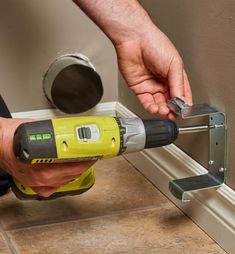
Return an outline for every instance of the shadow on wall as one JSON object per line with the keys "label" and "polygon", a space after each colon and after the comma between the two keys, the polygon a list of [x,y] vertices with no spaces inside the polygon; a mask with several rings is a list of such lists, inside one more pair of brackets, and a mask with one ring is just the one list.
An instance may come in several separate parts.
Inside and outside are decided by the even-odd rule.
{"label": "shadow on wall", "polygon": [[230,57],[235,55],[235,37],[233,33],[235,29],[235,21],[234,17],[235,9],[235,2],[231,0],[227,1],[215,1],[211,0],[207,1],[200,0],[196,1],[179,0],[175,1],[167,0],[158,0],[154,1],[148,0],[141,0],[142,4],[148,11],[154,21],[170,38],[174,43],[184,59],[185,66],[192,86],[195,102],[198,103],[207,102],[216,105],[222,110],[225,108],[221,95],[226,94],[225,96],[231,94],[225,90],[223,84],[227,81],[231,82],[232,75],[227,76],[234,73],[235,57]]}
{"label": "shadow on wall", "polygon": [[3,44],[2,50],[7,50],[9,55],[12,56],[12,61],[20,67],[22,64],[22,62],[29,64],[24,67],[30,67],[31,59],[35,57],[35,50],[38,46],[47,45],[49,40],[53,40],[53,33],[45,33],[47,27],[50,26],[50,21],[48,15],[42,15],[42,13],[38,11],[37,4],[33,1],[19,1],[10,0],[6,1],[0,1],[0,15],[1,19],[0,26],[2,37],[1,39]]}
{"label": "shadow on wall", "polygon": [[[193,90],[194,103],[201,103],[205,102],[217,107],[221,111],[226,113],[228,117],[228,168],[232,168],[235,162],[233,153],[235,142],[235,136],[234,125],[235,117],[234,110],[235,106],[234,95],[234,78],[235,74],[234,70],[235,62],[235,2],[232,0],[225,1],[203,0],[192,1],[182,0],[170,1],[172,0],[158,0],[154,1],[148,0],[141,1],[146,8],[154,21],[171,39],[179,50],[184,60],[185,65]],[[204,143],[204,138],[195,141],[190,137],[185,137],[183,140],[176,143],[198,161],[204,161],[203,165],[207,163],[205,155],[208,146]],[[227,182],[231,187],[235,188],[235,174],[228,170],[228,178]]]}
{"label": "shadow on wall", "polygon": [[10,0],[8,1],[0,1],[0,27],[1,31],[0,36],[0,51],[1,56],[0,65],[0,89],[6,100],[9,105],[11,111],[15,112],[29,110],[49,108],[49,106],[42,92],[42,78],[49,66],[58,56],[69,53],[81,53],[87,56],[95,66],[98,73],[101,75],[105,90],[102,101],[111,101],[116,99],[117,91],[117,67],[115,53],[112,44],[94,23],[70,0],[65,0],[61,1],[55,0],[42,0],[38,1],[22,0],[20,1]]}
{"label": "shadow on wall", "polygon": [[[1,55],[1,59],[0,64],[5,80],[8,80],[11,74],[11,80],[18,80],[20,84],[11,83],[8,83],[6,89],[6,84],[0,84],[2,92],[6,91],[6,94],[15,91],[19,96],[19,98],[23,97],[32,87],[30,88],[29,76],[34,70],[38,68],[39,64],[35,59],[41,51],[37,52],[38,49],[46,48],[49,42],[53,40],[53,34],[44,33],[50,22],[47,15],[41,16],[42,12],[38,12],[36,1],[19,1],[9,0],[0,2],[0,15],[1,23],[0,21],[1,39],[0,45]],[[20,85],[20,87],[16,86]]]}

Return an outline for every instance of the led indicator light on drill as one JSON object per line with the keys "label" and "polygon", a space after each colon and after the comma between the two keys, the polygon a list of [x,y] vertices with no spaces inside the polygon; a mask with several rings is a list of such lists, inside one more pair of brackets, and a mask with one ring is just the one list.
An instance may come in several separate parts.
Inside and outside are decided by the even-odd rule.
{"label": "led indicator light on drill", "polygon": [[33,141],[38,140],[42,140],[51,139],[51,134],[49,133],[46,133],[42,134],[31,134],[29,137],[30,140]]}

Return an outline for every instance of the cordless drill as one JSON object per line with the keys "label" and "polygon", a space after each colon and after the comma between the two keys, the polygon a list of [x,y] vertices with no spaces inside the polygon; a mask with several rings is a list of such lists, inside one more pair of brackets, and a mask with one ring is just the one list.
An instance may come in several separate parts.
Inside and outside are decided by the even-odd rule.
{"label": "cordless drill", "polygon": [[[175,122],[169,120],[130,118],[121,118],[106,116],[83,116],[79,117],[57,118],[50,120],[46,120],[24,123],[19,126],[15,132],[13,145],[14,153],[19,160],[25,163],[57,163],[94,160],[110,158],[126,153],[140,151],[146,148],[151,148],[164,146],[173,143],[176,139],[178,135],[178,129]],[[81,176],[62,187],[48,198],[44,198],[39,196],[30,188],[22,184],[13,178],[11,182],[12,189],[18,198],[23,199],[51,199],[67,195],[76,195],[84,192],[91,188],[95,181],[94,170],[92,166],[81,175]]]}

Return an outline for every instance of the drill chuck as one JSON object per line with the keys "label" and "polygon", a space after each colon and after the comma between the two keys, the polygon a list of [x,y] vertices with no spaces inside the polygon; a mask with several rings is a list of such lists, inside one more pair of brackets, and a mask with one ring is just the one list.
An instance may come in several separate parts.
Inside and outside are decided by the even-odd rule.
{"label": "drill chuck", "polygon": [[129,118],[121,118],[119,119],[121,126],[125,129],[125,133],[123,136],[123,145],[122,152],[127,153],[133,152],[140,151],[146,148],[153,148],[168,145],[174,142],[177,138],[178,134],[178,130],[176,125],[174,121],[163,119],[165,120],[155,119],[151,119]]}
{"label": "drill chuck", "polygon": [[145,147],[143,148],[150,148],[159,147],[171,144],[172,143],[177,139],[178,135],[178,129],[174,121],[163,119],[165,120],[146,119],[148,120],[143,120],[144,126],[145,126],[146,140]]}

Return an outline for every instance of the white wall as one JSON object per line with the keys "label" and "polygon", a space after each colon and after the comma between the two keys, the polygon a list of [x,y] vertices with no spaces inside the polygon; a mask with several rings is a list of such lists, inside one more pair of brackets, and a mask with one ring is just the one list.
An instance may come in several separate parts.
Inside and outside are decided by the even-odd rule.
{"label": "white wall", "polygon": [[[174,43],[183,57],[186,69],[188,73],[192,88],[194,101],[196,103],[208,103],[227,113],[228,119],[228,159],[227,184],[235,189],[235,158],[234,154],[235,140],[235,102],[234,98],[235,94],[234,84],[235,76],[235,0],[206,0],[141,0],[142,5],[147,9],[153,20],[170,38]],[[176,144],[187,153],[205,166],[207,166],[208,161],[208,145],[206,132],[201,134],[188,135],[180,137]],[[121,79],[119,97],[121,102],[138,114],[143,116],[144,112],[134,97],[127,90],[125,84]]]}
{"label": "white wall", "polygon": [[42,78],[45,72],[53,60],[62,54],[78,52],[87,55],[95,66],[102,79],[104,87],[104,91],[103,102],[117,100],[117,68],[115,52],[111,43],[95,24],[90,21],[71,0],[8,0],[0,2],[0,85],[1,93],[8,104],[12,112],[16,112],[46,108],[50,107],[43,95],[42,88]]}

